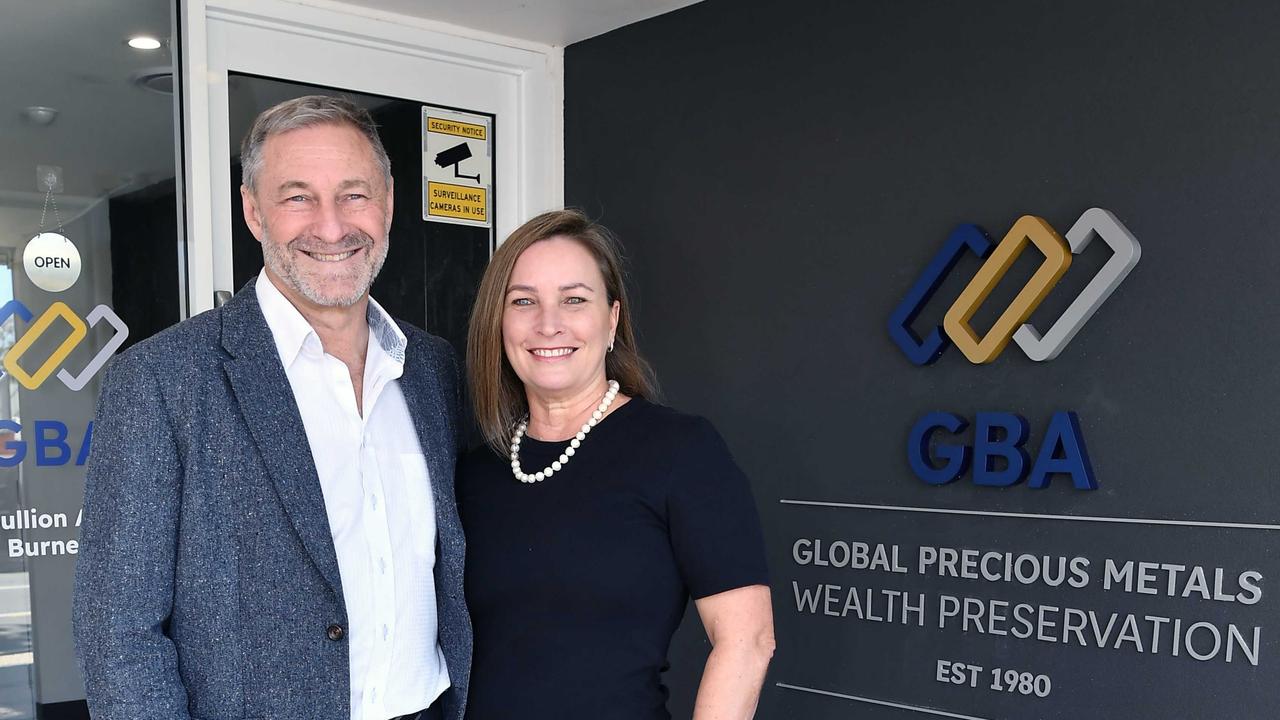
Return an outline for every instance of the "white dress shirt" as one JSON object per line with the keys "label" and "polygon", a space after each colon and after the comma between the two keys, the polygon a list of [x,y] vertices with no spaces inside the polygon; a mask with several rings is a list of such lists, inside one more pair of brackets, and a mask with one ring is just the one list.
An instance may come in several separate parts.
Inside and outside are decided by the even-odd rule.
{"label": "white dress shirt", "polygon": [[350,663],[350,707],[352,720],[385,720],[427,708],[450,684],[443,654],[439,647],[433,568],[435,563],[435,514],[429,475],[418,437],[398,381],[403,372],[406,338],[383,308],[370,298],[367,316],[370,331],[363,381],[363,417],[358,409],[347,365],[324,351],[317,333],[263,271],[254,288],[297,402],[318,475],[336,552],[347,613]]}

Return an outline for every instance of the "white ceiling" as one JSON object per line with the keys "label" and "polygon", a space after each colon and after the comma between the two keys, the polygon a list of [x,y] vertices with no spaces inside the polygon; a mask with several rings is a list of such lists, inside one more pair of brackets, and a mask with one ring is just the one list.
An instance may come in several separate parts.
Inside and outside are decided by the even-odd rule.
{"label": "white ceiling", "polygon": [[[128,37],[145,33],[165,40],[170,34],[170,3],[166,0],[128,0],[124,3],[89,0],[23,1],[3,0],[0,30],[0,194],[36,193],[36,166],[42,164],[63,167],[65,196],[94,198],[126,186],[139,187],[174,175],[174,157],[172,96],[154,93],[132,85],[131,75],[146,68],[172,65],[168,50],[137,51],[124,44]],[[28,106],[50,106],[60,110],[55,122],[46,128],[25,121],[21,111]]]}
{"label": "white ceiling", "polygon": [[700,0],[342,0],[350,4],[443,22],[459,26],[520,39],[561,46],[587,39],[630,24],[694,4]]}
{"label": "white ceiling", "polygon": [[[60,220],[67,223],[105,197],[174,177],[173,98],[133,86],[131,76],[146,68],[172,66],[168,49],[146,52],[127,47],[125,39],[142,33],[167,40],[171,26],[169,0],[78,0],[34,1],[0,0],[0,171],[0,246],[21,247],[38,229],[54,229]],[[37,186],[36,165],[53,165],[62,167],[63,193],[56,196],[57,218],[51,206],[42,228],[44,197]],[[50,106],[60,111],[55,121],[45,128],[31,123],[22,116],[27,106]]]}

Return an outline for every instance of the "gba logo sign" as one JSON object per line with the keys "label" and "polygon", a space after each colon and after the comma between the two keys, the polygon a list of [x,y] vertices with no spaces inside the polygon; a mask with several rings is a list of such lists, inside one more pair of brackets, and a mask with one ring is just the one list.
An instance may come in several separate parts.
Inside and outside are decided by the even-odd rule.
{"label": "gba logo sign", "polygon": [[[914,365],[927,365],[937,360],[952,341],[973,364],[993,362],[1012,339],[1031,360],[1042,361],[1056,358],[1140,261],[1140,243],[1112,213],[1096,207],[1085,212],[1062,238],[1042,217],[1022,216],[998,245],[993,245],[984,230],[973,224],[956,227],[890,317],[889,335]],[[911,429],[907,450],[908,461],[915,475],[927,484],[945,485],[970,472],[975,486],[1007,487],[1024,482],[1033,490],[1048,487],[1054,476],[1067,475],[1077,490],[1096,490],[1098,486],[1076,413],[1059,411],[1052,416],[1034,459],[1028,451],[1029,424],[1023,416],[1007,412],[977,412],[972,444],[958,437],[970,425],[963,416],[947,412],[926,413]],[[1084,251],[1096,235],[1113,250],[1110,258],[1043,336],[1027,320],[1069,269],[1074,256]],[[972,318],[1029,244],[1034,246],[1045,259],[983,338],[971,326]],[[911,329],[912,323],[968,249],[985,261],[946,313],[941,327],[935,327],[921,340]],[[939,431],[952,435],[953,439],[934,441]]]}
{"label": "gba logo sign", "polygon": [[[890,317],[888,333],[912,363],[925,366],[937,360],[951,341],[975,365],[992,362],[1012,339],[1032,361],[1052,360],[1061,352],[1128,275],[1140,259],[1140,243],[1112,213],[1096,207],[1085,212],[1068,231],[1065,240],[1042,218],[1028,215],[1020,218],[1000,243],[994,246],[983,229],[973,224],[957,226]],[[1072,257],[1084,251],[1096,235],[1114,251],[1107,262],[1043,336],[1026,321],[1072,265]],[[969,322],[1027,246],[1033,244],[1045,260],[983,338],[978,336]],[[922,339],[915,335],[910,326],[967,250],[986,260],[945,315],[942,327],[936,327]]]}
{"label": "gba logo sign", "polygon": [[[54,303],[32,323],[33,313],[22,303],[14,299],[0,308],[0,324],[15,315],[30,326],[4,355],[2,364],[6,372],[14,377],[25,389],[34,390],[42,386],[57,369],[57,380],[73,391],[82,390],[123,344],[128,336],[128,328],[118,315],[106,305],[97,305],[83,320],[61,301]],[[58,369],[69,356],[87,337],[89,329],[104,321],[112,326],[116,332],[111,338],[80,372],[74,375],[65,368]],[[49,332],[57,319],[62,319],[69,328],[69,333],[47,359],[35,370],[30,372],[21,365],[22,358],[42,336]]]}

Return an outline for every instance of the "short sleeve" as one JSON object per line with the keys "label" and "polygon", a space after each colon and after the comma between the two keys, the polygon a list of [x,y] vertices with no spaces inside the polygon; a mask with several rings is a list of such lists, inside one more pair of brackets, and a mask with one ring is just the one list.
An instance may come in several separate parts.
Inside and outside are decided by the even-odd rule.
{"label": "short sleeve", "polygon": [[682,433],[681,448],[673,458],[667,502],[668,520],[672,546],[682,577],[692,596],[697,599],[744,586],[768,583],[763,536],[757,511],[747,478],[736,464],[723,440],[711,424],[703,418],[692,418]]}

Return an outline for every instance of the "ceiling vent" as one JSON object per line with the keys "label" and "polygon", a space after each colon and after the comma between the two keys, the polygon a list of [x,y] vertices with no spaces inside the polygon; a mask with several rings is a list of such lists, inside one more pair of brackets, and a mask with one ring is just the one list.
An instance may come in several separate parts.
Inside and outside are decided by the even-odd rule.
{"label": "ceiling vent", "polygon": [[158,94],[173,95],[173,71],[171,67],[162,66],[160,67],[147,68],[134,73],[131,77],[132,83],[141,88]]}

